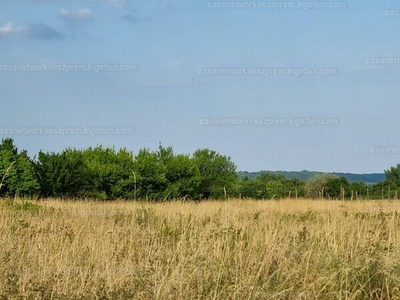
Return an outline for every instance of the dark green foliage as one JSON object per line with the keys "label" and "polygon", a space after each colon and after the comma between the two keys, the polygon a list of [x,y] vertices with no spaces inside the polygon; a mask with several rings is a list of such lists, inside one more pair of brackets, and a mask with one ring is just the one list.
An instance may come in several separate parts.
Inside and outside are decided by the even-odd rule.
{"label": "dark green foliage", "polygon": [[170,199],[184,198],[195,199],[199,198],[198,191],[201,180],[201,178],[199,170],[192,159],[186,155],[178,155],[174,156],[171,149],[171,153],[167,159],[161,159],[166,167],[166,172],[165,177],[167,181],[168,187],[166,190],[165,198]]}
{"label": "dark green foliage", "polygon": [[350,182],[346,191],[346,196],[349,197],[351,196],[351,191],[353,191],[353,193],[357,193],[357,195],[363,198],[366,198],[368,195],[368,191],[369,187],[363,182],[352,182],[351,184]]}
{"label": "dark green foliage", "polygon": [[393,182],[390,180],[386,180],[384,181],[376,184],[372,186],[371,185],[370,194],[370,198],[373,199],[395,199],[396,197],[396,192],[400,197],[400,186],[398,186]]}
{"label": "dark green foliage", "polygon": [[328,198],[330,197],[329,192],[329,181],[331,181],[334,185],[335,181],[332,180],[340,179],[335,175],[324,173],[314,177],[307,182],[306,187],[307,192],[307,196],[313,198],[323,198],[327,197]]}
{"label": "dark green foliage", "polygon": [[[117,152],[113,149],[99,147],[82,150],[68,149],[60,153],[46,153],[40,152],[35,166],[37,179],[41,184],[41,197],[87,197],[105,200],[118,199],[135,199],[162,200],[182,198],[187,199],[198,199],[203,197],[201,184],[203,179],[203,189],[206,184],[209,189],[216,188],[222,191],[224,187],[228,188],[234,185],[236,178],[236,170],[230,159],[220,155],[213,151],[208,151],[206,156],[200,156],[206,152],[198,152],[196,158],[192,158],[187,155],[174,155],[172,147],[164,148],[160,145],[159,150],[155,152],[142,148],[136,156],[124,149]],[[203,178],[200,173],[200,169],[206,172],[211,171]],[[223,177],[217,178],[222,173]]]}
{"label": "dark green foliage", "polygon": [[238,189],[240,196],[244,198],[265,199],[273,199],[287,197],[300,197],[304,196],[305,183],[298,179],[291,179],[287,178],[281,174],[261,173],[255,180],[251,180],[246,176],[241,182],[240,180]]}
{"label": "dark green foliage", "polygon": [[41,185],[41,197],[52,197],[69,198],[82,197],[86,196],[85,193],[89,188],[92,179],[86,166],[82,151],[74,149],[67,149],[60,153],[47,153],[39,152],[38,160],[35,165],[36,167],[36,176]]}
{"label": "dark green foliage", "polygon": [[[367,187],[370,199],[398,199],[400,195],[400,164],[397,164],[396,166],[384,171],[385,173],[386,179],[369,187]],[[363,195],[365,195],[365,191],[363,191]]]}
{"label": "dark green foliage", "polygon": [[222,199],[232,197],[263,199],[277,199],[287,197],[304,197],[332,199],[397,199],[400,192],[400,164],[385,171],[386,179],[373,185],[360,181],[351,181],[345,176],[339,177],[333,174],[321,173],[305,182],[296,178],[286,177],[284,172],[268,172],[256,173],[258,177],[252,177],[255,173],[241,172],[242,179],[238,179],[235,165],[230,158],[208,149],[199,149],[192,155],[175,154],[172,147],[159,147],[157,151],[142,148],[136,156],[125,149],[116,150],[99,146],[82,150],[68,148],[59,153],[45,153],[40,151],[35,160],[31,160],[25,150],[19,152],[12,139],[6,138],[0,145],[0,197],[20,196],[25,197],[89,198],[102,200],[125,199],[142,199],[158,201],[175,199],[190,200],[209,199]]}
{"label": "dark green foliage", "polygon": [[103,200],[120,198],[125,199],[129,199],[134,197],[134,177],[133,173],[134,165],[134,158],[133,154],[125,149],[122,149],[117,152],[113,149],[109,148],[104,148],[99,146],[95,148],[89,148],[83,151],[83,154],[85,167],[90,175],[90,187],[87,192],[86,196]]}
{"label": "dark green foliage", "polygon": [[[298,179],[305,182],[318,175],[322,174],[322,172],[319,172],[303,170],[304,171],[265,171],[253,172],[239,171],[238,175],[241,179],[247,176],[249,179],[253,180],[260,176],[261,174],[266,173],[274,174],[275,175],[280,174],[284,176],[289,179]],[[385,180],[385,174],[381,173],[362,174],[344,173],[330,173],[339,177],[345,177],[349,183],[356,182],[363,182],[367,184],[373,184]]]}
{"label": "dark green foliage", "polygon": [[104,149],[100,146],[95,148],[89,148],[85,150],[68,149],[60,153],[46,153],[40,152],[36,164],[36,172],[38,180],[41,184],[41,197],[88,197],[103,200],[121,198],[131,198],[133,195],[133,154],[122,148],[117,154],[113,149]]}
{"label": "dark green foliage", "polygon": [[166,167],[161,161],[157,153],[151,152],[147,149],[141,149],[138,154],[135,158],[134,167],[134,171],[136,175],[137,185],[137,197],[142,199],[159,200],[163,199],[164,193],[167,187],[166,171]]}
{"label": "dark green foliage", "polygon": [[349,185],[345,177],[341,177],[339,178],[332,178],[328,179],[327,184],[327,188],[326,192],[328,197],[330,198],[339,199],[341,198],[343,194],[342,191],[344,191],[348,190]]}
{"label": "dark green foliage", "polygon": [[300,179],[294,178],[287,178],[285,181],[285,188],[290,191],[290,195],[292,196],[303,197],[305,196],[305,182],[301,181]]}
{"label": "dark green foliage", "polygon": [[0,196],[11,196],[18,195],[22,196],[33,197],[37,195],[39,191],[39,185],[35,177],[33,165],[26,151],[19,152],[17,147],[14,146],[14,142],[10,137],[1,141],[0,148]]}
{"label": "dark green foliage", "polygon": [[199,187],[199,192],[202,198],[223,198],[225,191],[233,189],[237,180],[236,167],[230,158],[219,154],[215,151],[207,149],[198,149],[193,156],[193,160],[199,171],[201,179]]}
{"label": "dark green foliage", "polygon": [[240,196],[244,198],[263,199],[267,198],[267,192],[265,184],[258,180],[249,180],[246,176],[239,184],[238,189]]}
{"label": "dark green foliage", "polygon": [[398,186],[400,186],[400,164],[396,164],[398,165],[396,167],[392,167],[388,170],[385,170],[385,172],[386,180],[391,182]]}
{"label": "dark green foliage", "polygon": [[262,173],[255,179],[261,182],[265,183],[273,181],[281,182],[285,180],[286,179],[284,175],[280,174]]}

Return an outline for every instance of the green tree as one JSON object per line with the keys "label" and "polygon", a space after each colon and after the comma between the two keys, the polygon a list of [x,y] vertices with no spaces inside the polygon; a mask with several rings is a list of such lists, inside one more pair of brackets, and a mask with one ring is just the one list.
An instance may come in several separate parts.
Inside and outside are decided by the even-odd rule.
{"label": "green tree", "polygon": [[305,182],[302,181],[302,180],[295,178],[288,178],[284,180],[285,192],[286,192],[285,196],[289,196],[289,191],[290,193],[291,198],[292,197],[297,195],[297,197],[304,197],[305,195]]}
{"label": "green tree", "polygon": [[198,188],[200,184],[201,180],[200,173],[194,162],[186,155],[177,155],[170,160],[167,165],[166,177],[168,184],[166,192],[166,197],[174,199],[178,198],[182,198],[199,199]]}
{"label": "green tree", "polygon": [[370,187],[370,198],[375,199],[392,199],[395,197],[396,193],[400,193],[400,164],[397,165],[389,169],[384,171],[386,177],[384,181],[379,182],[371,186]]}
{"label": "green tree", "polygon": [[166,166],[162,162],[158,154],[154,152],[151,152],[147,149],[141,149],[135,157],[134,164],[134,171],[136,175],[137,187],[137,196],[143,199],[158,200],[163,199],[167,185],[166,172]]}
{"label": "green tree", "polygon": [[19,152],[17,147],[14,145],[14,141],[10,137],[2,140],[0,147],[0,196],[13,196],[15,195],[32,197],[37,195],[39,191],[39,185],[35,177],[34,169],[32,160],[29,157],[26,150]]}
{"label": "green tree", "polygon": [[193,160],[199,171],[201,177],[201,181],[198,190],[201,198],[208,198],[212,197],[216,198],[220,198],[224,196],[224,189],[227,191],[234,188],[237,179],[236,168],[235,164],[231,160],[231,158],[217,153],[216,151],[207,149],[198,149],[193,155]]}
{"label": "green tree", "polygon": [[265,199],[267,196],[266,184],[258,180],[250,180],[247,176],[241,180],[238,185],[238,193],[240,193],[241,197],[245,198],[256,199]]}
{"label": "green tree", "polygon": [[341,198],[343,194],[342,189],[344,189],[344,191],[348,190],[348,186],[349,184],[346,179],[347,178],[342,177],[338,177],[336,178],[330,178],[327,180],[326,189],[326,196],[329,198],[335,198],[339,199]]}
{"label": "green tree", "polygon": [[166,184],[166,188],[163,197],[166,199],[173,199],[182,198],[197,199],[199,195],[197,193],[200,182],[200,174],[198,169],[193,160],[187,155],[174,155],[173,148],[169,147],[165,148],[160,145],[157,154],[158,159],[166,168],[165,174]]}
{"label": "green tree", "polygon": [[267,181],[266,186],[267,194],[269,198],[281,198],[285,196],[284,184],[281,181],[277,180]]}
{"label": "green tree", "polygon": [[367,191],[369,187],[363,182],[350,182],[346,190],[346,194],[347,198],[351,197],[352,191],[354,197],[357,192],[358,197],[365,198],[367,197],[368,191]]}
{"label": "green tree", "polygon": [[120,198],[129,199],[134,197],[134,176],[133,172],[134,168],[134,158],[133,154],[125,149],[120,149],[117,153],[114,149],[108,148],[103,148],[101,145],[94,148],[89,148],[83,151],[84,161],[90,175],[91,181],[91,188],[85,193],[92,197],[104,200],[108,200]]}
{"label": "green tree", "polygon": [[321,174],[317,175],[309,180],[306,184],[306,192],[307,196],[312,198],[321,197],[327,197],[327,191],[329,191],[329,188],[328,184],[329,180],[338,178],[338,176],[326,173]]}
{"label": "green tree", "polygon": [[40,194],[44,197],[55,197],[66,198],[85,197],[87,191],[91,185],[91,177],[85,165],[85,161],[83,157],[83,152],[75,149],[67,149],[60,153],[45,153],[41,151],[39,152],[38,159],[35,165],[36,177],[40,185]]}
{"label": "green tree", "polygon": [[397,186],[400,187],[400,164],[396,164],[398,165],[396,166],[384,171],[386,177],[386,181],[389,181],[393,183]]}
{"label": "green tree", "polygon": [[256,180],[261,182],[266,183],[271,181],[275,181],[284,182],[286,179],[284,175],[280,174],[273,174],[266,172],[264,172],[256,178]]}

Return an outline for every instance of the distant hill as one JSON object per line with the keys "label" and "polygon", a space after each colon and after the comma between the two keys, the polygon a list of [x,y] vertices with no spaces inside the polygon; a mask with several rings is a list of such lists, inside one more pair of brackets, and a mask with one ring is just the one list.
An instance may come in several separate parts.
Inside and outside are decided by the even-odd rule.
{"label": "distant hill", "polygon": [[[287,178],[297,178],[301,180],[306,182],[311,178],[319,174],[321,174],[324,172],[320,172],[308,171],[305,170],[301,171],[265,171],[253,172],[241,171],[237,172],[240,179],[246,176],[250,179],[254,179],[263,173],[278,174],[283,174]],[[373,184],[385,180],[385,174],[381,173],[362,174],[344,173],[331,173],[340,177],[345,177],[348,182],[356,182],[354,181],[364,182],[368,184]]]}

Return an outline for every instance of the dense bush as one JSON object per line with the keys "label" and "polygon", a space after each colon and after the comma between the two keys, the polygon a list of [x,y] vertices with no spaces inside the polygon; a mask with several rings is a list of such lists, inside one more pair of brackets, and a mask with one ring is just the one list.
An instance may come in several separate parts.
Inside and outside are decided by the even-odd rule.
{"label": "dense bush", "polygon": [[27,196],[31,197],[36,195],[39,191],[40,187],[34,172],[34,166],[26,151],[19,152],[17,147],[15,147],[12,139],[9,138],[3,139],[0,145],[0,196],[12,196],[14,195]]}
{"label": "dense bush", "polygon": [[400,188],[400,164],[385,171],[386,180],[373,185],[368,185],[362,182],[348,182],[344,177],[328,174],[317,175],[306,183],[298,179],[290,179],[280,174],[263,173],[253,180],[246,177],[239,179],[236,170],[236,166],[230,158],[209,149],[198,149],[193,155],[175,154],[172,147],[164,147],[160,145],[157,151],[142,149],[135,155],[126,149],[117,150],[100,146],[81,150],[68,148],[60,153],[45,153],[40,151],[35,159],[31,160],[26,151],[18,151],[12,139],[6,138],[0,145],[0,196],[8,197],[17,195],[27,197],[87,198],[103,200],[124,199],[168,200],[173,199],[195,200],[212,198],[219,199],[234,197],[260,199],[277,199],[287,197],[302,197],[336,199],[396,199]]}

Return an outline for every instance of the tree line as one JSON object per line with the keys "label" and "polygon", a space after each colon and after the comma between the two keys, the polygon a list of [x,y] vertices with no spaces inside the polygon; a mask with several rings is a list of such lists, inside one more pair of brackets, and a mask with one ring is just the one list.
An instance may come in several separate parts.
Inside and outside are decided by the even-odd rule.
{"label": "tree line", "polygon": [[262,173],[255,179],[244,178],[239,179],[235,165],[229,157],[208,149],[200,149],[191,154],[176,154],[172,147],[161,146],[155,151],[143,148],[135,155],[125,148],[117,150],[100,146],[83,149],[68,148],[59,153],[41,151],[33,158],[29,157],[26,150],[19,151],[12,138],[4,138],[0,145],[0,197],[60,198],[64,199],[79,198],[106,200],[120,199],[165,201],[174,199],[191,200],[236,198],[269,199],[276,199],[288,197],[295,198],[305,197],[335,199],[368,199],[397,198],[397,193],[400,189],[400,164],[385,171],[386,180],[370,186],[363,182],[348,182],[345,178],[330,174],[317,175],[306,182],[296,178],[287,178],[281,174]]}
{"label": "tree line", "polygon": [[[276,171],[265,170],[261,171],[253,172],[243,171],[239,171],[238,176],[243,179],[246,175],[250,179],[254,179],[259,176],[263,173],[280,174],[284,175],[287,178],[296,178],[306,182],[315,176],[323,174],[325,172],[309,171],[305,170],[299,171]],[[330,174],[336,175],[339,177],[345,177],[348,182],[364,182],[368,184],[373,184],[385,180],[385,174],[383,173],[356,174],[352,173],[339,173],[335,172]]]}

